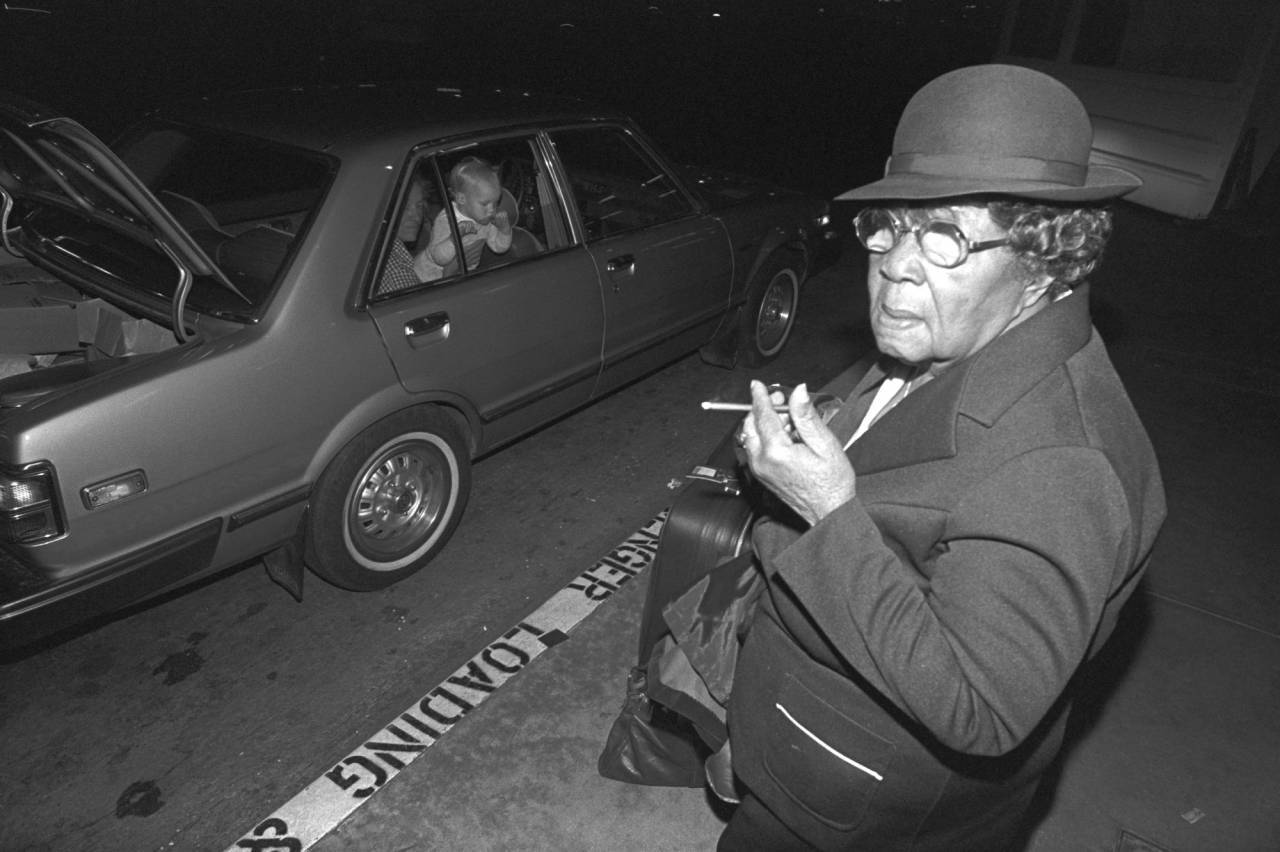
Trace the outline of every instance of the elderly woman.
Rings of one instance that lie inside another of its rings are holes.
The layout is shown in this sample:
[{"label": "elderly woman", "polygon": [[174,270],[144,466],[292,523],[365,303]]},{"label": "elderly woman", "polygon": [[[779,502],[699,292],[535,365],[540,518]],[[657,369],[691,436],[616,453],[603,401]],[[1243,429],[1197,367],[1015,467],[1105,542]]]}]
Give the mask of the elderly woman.
[{"label": "elderly woman", "polygon": [[869,252],[870,321],[878,351],[829,385],[845,404],[825,423],[800,385],[779,415],[759,382],[739,437],[751,472],[795,513],[758,520],[752,542],[768,584],[737,665],[729,713],[733,764],[743,798],[720,840],[721,849],[998,850],[1014,841],[1039,782],[1061,747],[1073,676],[1107,639],[1144,569],[1166,509],[1153,449],[1090,321],[1084,279],[1097,263],[1112,225],[1109,212],[1098,205],[1139,185],[1126,171],[1087,164],[1093,129],[1081,103],[1063,84],[1030,69],[990,64],[953,71],[927,85],[907,104],[884,179],[840,195],[872,204],[856,218],[856,233]]}]

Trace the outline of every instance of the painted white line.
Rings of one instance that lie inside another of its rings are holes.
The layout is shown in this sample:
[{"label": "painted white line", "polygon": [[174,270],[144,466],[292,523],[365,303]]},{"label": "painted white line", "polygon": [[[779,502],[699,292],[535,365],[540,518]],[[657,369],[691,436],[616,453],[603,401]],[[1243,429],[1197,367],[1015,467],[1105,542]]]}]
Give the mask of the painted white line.
[{"label": "painted white line", "polygon": [[377,733],[229,846],[225,852],[300,852],[314,845],[469,713],[547,648],[567,638],[566,634],[612,594],[649,566],[653,559],[666,515],[665,510],[574,580],[383,727]]}]

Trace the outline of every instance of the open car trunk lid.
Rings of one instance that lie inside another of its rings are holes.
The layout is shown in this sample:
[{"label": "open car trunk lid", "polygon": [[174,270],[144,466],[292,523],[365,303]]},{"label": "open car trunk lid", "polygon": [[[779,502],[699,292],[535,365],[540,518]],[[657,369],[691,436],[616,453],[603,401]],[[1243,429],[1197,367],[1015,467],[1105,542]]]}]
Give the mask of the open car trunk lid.
[{"label": "open car trunk lid", "polygon": [[[0,199],[4,249],[44,268],[64,267],[79,280],[97,280],[105,294],[122,301],[152,320],[167,324],[180,342],[188,337],[182,315],[195,275],[210,279],[248,302],[186,230],[106,144],[77,122],[22,97],[0,94]],[[166,262],[178,280],[167,301],[153,287],[113,288],[102,262],[92,252],[103,253],[112,242],[123,269],[149,267],[151,276],[163,275]],[[79,228],[27,228],[42,221],[67,222],[73,219],[82,224]],[[128,247],[131,242],[140,249],[135,257]],[[75,229],[87,236],[76,239]]]}]

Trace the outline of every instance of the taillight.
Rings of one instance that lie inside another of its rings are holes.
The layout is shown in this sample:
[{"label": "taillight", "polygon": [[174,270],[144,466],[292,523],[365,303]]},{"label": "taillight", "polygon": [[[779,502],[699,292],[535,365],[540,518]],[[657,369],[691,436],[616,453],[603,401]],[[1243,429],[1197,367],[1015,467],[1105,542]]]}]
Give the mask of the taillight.
[{"label": "taillight", "polygon": [[0,535],[9,541],[25,544],[35,543],[56,537],[65,533],[52,469],[47,464],[37,463],[18,469],[0,468]]}]

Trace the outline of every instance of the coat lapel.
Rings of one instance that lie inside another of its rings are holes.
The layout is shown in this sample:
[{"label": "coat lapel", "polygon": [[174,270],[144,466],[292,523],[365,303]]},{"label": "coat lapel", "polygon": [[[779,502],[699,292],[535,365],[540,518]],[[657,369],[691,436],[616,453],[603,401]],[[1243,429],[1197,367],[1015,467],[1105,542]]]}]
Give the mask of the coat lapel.
[{"label": "coat lapel", "polygon": [[[1013,404],[1087,343],[1092,332],[1089,319],[1087,288],[1081,288],[1068,297],[1051,304],[1035,316],[993,340],[973,356],[951,367],[912,393],[879,420],[848,450],[855,471],[861,475],[953,456],[956,452],[956,428],[959,417],[965,416],[989,427]],[[878,365],[869,372],[885,372]]]},{"label": "coat lapel", "polygon": [[[893,360],[874,352],[872,355],[860,360],[853,368],[834,381],[828,391],[844,398],[845,402],[827,424],[843,445],[854,434],[870,406],[876,389],[886,376]],[[855,377],[861,375],[847,392],[838,385],[842,379],[848,381]]]}]

